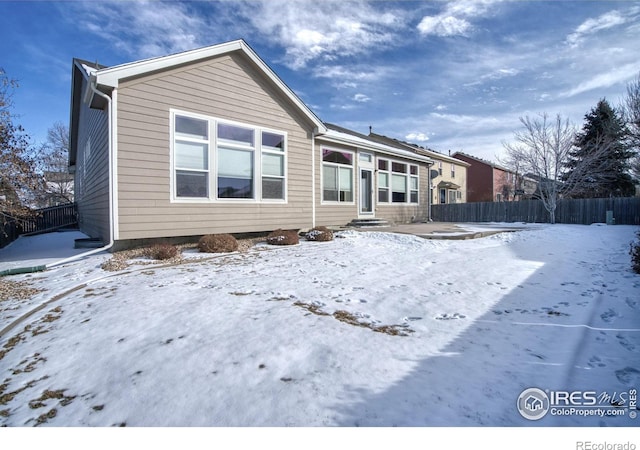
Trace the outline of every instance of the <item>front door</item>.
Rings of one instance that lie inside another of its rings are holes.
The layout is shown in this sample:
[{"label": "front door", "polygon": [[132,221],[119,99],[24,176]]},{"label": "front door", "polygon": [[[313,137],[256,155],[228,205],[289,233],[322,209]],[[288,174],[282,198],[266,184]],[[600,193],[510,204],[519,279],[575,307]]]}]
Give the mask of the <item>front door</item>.
[{"label": "front door", "polygon": [[360,169],[360,215],[373,215],[373,171],[369,169]]}]

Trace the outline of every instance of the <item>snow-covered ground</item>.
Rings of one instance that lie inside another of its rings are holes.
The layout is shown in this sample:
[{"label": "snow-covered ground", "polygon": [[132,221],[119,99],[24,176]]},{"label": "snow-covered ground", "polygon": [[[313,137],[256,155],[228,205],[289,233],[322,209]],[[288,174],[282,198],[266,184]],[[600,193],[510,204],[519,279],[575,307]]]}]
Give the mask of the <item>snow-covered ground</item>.
[{"label": "snow-covered ground", "polygon": [[[45,290],[26,300],[0,298],[0,390],[0,425],[17,426],[401,426],[638,426],[640,418],[630,418],[633,389],[640,387],[640,276],[631,272],[628,250],[637,227],[621,226],[534,225],[519,231],[472,240],[428,240],[408,235],[374,232],[342,232],[339,238],[329,243],[305,242],[293,247],[258,247],[253,251],[197,261],[171,267],[134,266],[121,272],[106,272],[99,267],[110,255],[100,254],[41,273],[4,278]],[[521,392],[534,386],[552,396],[568,390],[585,407],[596,392],[600,411],[624,411],[616,416],[547,415],[539,420],[526,420],[515,407]],[[43,309],[15,325],[19,316],[52,299]]]}]

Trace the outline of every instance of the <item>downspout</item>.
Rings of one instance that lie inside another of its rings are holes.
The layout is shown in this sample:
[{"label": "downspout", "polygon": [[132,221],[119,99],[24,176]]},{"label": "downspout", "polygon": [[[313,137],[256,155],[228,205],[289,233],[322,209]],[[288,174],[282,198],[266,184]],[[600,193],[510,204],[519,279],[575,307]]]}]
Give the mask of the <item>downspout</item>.
[{"label": "downspout", "polygon": [[113,170],[115,162],[113,160],[113,140],[112,125],[113,123],[111,98],[97,89],[95,85],[95,77],[91,76],[90,87],[93,92],[103,98],[107,101],[108,135],[109,169],[109,210],[110,222],[109,243],[102,247],[95,249],[67,258],[44,265],[28,267],[21,267],[0,271],[0,277],[11,275],[40,272],[44,271],[50,268],[70,262],[110,249],[114,243],[114,196],[113,187],[114,183],[113,176]]},{"label": "downspout", "polygon": [[109,188],[109,219],[110,223],[109,230],[109,243],[102,247],[90,250],[86,252],[58,261],[46,265],[45,267],[49,268],[70,262],[110,249],[114,244],[115,215],[114,172],[115,163],[114,158],[114,142],[113,129],[114,119],[112,116],[113,107],[111,97],[97,89],[95,76],[91,76],[90,87],[95,94],[105,99],[107,103],[108,131],[108,145],[109,167],[108,190]]},{"label": "downspout", "polygon": [[312,201],[312,228],[315,228],[316,224],[316,188],[315,171],[316,173],[315,164],[315,144],[316,130],[315,127],[311,134],[312,142]]}]

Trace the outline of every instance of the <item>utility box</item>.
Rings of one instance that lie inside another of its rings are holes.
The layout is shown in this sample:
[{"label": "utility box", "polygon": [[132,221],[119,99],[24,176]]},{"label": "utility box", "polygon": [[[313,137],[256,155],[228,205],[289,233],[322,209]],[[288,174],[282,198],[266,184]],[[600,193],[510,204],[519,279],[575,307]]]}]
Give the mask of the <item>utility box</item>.
[{"label": "utility box", "polygon": [[615,219],[613,216],[613,211],[611,210],[607,210],[606,213],[606,224],[609,225],[615,225]]}]

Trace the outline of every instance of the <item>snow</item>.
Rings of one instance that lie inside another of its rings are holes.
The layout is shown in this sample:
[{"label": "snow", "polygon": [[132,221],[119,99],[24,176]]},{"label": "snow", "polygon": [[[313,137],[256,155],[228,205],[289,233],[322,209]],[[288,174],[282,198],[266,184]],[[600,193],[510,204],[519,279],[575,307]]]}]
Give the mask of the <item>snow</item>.
[{"label": "snow", "polygon": [[[312,426],[418,426],[547,427],[638,426],[640,419],[626,416],[589,417],[548,415],[537,422],[524,419],[515,408],[518,397],[529,386],[552,391],[593,391],[620,395],[640,386],[640,276],[630,271],[629,247],[637,226],[519,225],[523,230],[470,240],[429,240],[406,234],[346,231],[330,242],[305,242],[285,247],[261,245],[249,253],[230,254],[200,262],[192,257],[182,265],[133,267],[113,274],[99,268],[109,256],[102,253],[40,273],[6,278],[46,289],[25,302],[7,298],[0,302],[0,331],[1,346],[8,350],[0,361],[0,380],[4,380],[4,394],[16,392],[0,409],[0,425],[17,426],[44,426]],[[19,323],[19,316],[64,293],[39,311]],[[18,246],[23,240],[0,252],[3,266]],[[40,400],[44,391],[59,392],[58,397]]]},{"label": "snow", "polygon": [[87,251],[87,249],[74,249],[74,240],[77,239],[89,238],[85,234],[78,231],[61,231],[57,232],[26,237],[21,235],[17,240],[0,250],[0,271],[17,268],[44,265],[56,262],[69,257],[78,255]]}]

